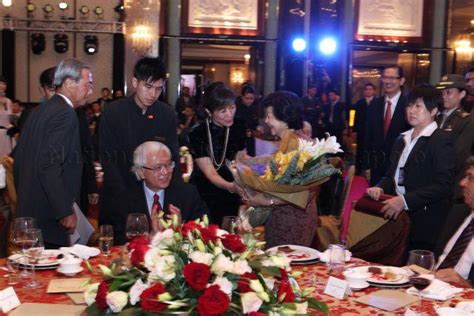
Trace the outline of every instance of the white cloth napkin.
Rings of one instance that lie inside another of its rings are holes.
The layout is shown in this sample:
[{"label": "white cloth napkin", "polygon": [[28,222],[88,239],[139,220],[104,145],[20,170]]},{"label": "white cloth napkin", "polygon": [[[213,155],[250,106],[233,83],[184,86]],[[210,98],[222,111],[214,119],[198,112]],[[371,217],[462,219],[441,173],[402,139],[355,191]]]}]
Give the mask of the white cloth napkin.
[{"label": "white cloth napkin", "polygon": [[473,313],[474,313],[474,301],[461,301],[463,302],[459,302],[456,306],[456,308],[462,310],[466,312]]},{"label": "white cloth napkin", "polygon": [[[323,252],[319,252],[319,257],[321,261],[327,263],[329,262],[330,254],[330,250],[328,249]],[[346,250],[345,251],[345,260],[346,262],[351,260],[352,254],[350,251]]]},{"label": "white cloth napkin", "polygon": [[60,250],[74,255],[82,259],[86,260],[92,257],[96,256],[100,254],[100,250],[98,248],[90,247],[78,244],[76,244],[71,247],[61,247]]},{"label": "white cloth napkin", "polygon": [[[435,300],[444,301],[450,299],[459,293],[463,292],[462,288],[455,287],[443,281],[436,279],[434,279],[431,283],[426,289],[421,292],[422,297]],[[410,288],[406,290],[407,293],[413,295],[418,295],[418,291],[414,287],[410,287]]]}]

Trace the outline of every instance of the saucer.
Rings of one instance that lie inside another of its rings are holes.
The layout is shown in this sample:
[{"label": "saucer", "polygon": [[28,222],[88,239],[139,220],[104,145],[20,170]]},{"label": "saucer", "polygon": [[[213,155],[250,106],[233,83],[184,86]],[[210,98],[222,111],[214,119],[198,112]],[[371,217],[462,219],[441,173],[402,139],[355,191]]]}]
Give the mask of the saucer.
[{"label": "saucer", "polygon": [[84,269],[85,268],[81,267],[79,269],[71,271],[67,271],[67,272],[64,271],[60,268],[59,267],[56,271],[67,276],[73,276],[77,274],[78,273],[82,272]]},{"label": "saucer", "polygon": [[366,288],[370,286],[371,285],[367,282],[364,282],[360,285],[350,285],[349,283],[350,288],[353,290],[361,290]]}]

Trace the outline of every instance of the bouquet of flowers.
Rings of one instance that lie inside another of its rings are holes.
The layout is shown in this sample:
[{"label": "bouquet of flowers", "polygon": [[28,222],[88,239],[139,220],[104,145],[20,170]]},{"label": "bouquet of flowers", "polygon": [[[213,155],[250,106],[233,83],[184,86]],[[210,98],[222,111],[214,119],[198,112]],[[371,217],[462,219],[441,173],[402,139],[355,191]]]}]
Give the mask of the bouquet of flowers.
[{"label": "bouquet of flowers", "polygon": [[265,253],[260,248],[262,243],[257,241],[250,233],[243,237],[221,230],[215,225],[209,225],[206,218],[179,225],[175,216],[172,221],[164,221],[165,230],[156,234],[150,244],[146,238],[142,237],[135,239],[128,245],[132,267],[125,269],[117,269],[113,266],[99,266],[105,277],[102,282],[89,285],[85,292],[85,299],[89,306],[86,312],[90,315],[117,313],[136,315],[144,315],[156,313],[194,315],[273,315],[306,314],[309,308],[327,313],[326,305],[308,297],[312,290],[300,290],[290,275],[289,259],[278,253]]},{"label": "bouquet of flowers", "polygon": [[325,139],[320,140],[316,139],[309,141],[298,138],[294,133],[289,131],[283,135],[279,151],[272,155],[268,156],[255,157],[244,161],[237,159],[234,171],[234,176],[237,181],[245,187],[258,191],[270,194],[302,208],[306,207],[310,191],[318,186],[328,180],[331,175],[340,172],[337,168],[327,162],[327,155],[337,153],[342,151],[334,136],[329,136]]}]

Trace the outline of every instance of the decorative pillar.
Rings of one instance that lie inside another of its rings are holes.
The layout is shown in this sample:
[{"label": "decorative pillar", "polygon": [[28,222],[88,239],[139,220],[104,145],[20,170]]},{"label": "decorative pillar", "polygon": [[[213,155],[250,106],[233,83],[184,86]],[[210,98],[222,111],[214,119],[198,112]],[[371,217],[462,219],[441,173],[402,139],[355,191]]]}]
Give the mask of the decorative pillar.
[{"label": "decorative pillar", "polygon": [[445,56],[446,40],[446,34],[447,10],[448,0],[434,0],[433,8],[434,6],[432,33],[432,46],[430,66],[430,84],[434,85],[438,83],[440,79],[443,74],[443,68]]},{"label": "decorative pillar", "polygon": [[166,67],[169,75],[167,85],[166,102],[173,106],[175,105],[179,95],[181,72],[181,66],[180,62],[181,54],[180,40],[179,38],[181,30],[180,31],[181,15],[181,0],[168,0],[167,4],[168,12],[166,12],[168,17],[167,22],[167,35],[170,36],[166,38],[166,54],[165,58],[166,62]]},{"label": "decorative pillar", "polygon": [[276,79],[277,51],[278,22],[278,0],[268,0],[267,17],[265,27],[265,39],[268,41],[265,43],[264,70],[264,87],[263,91],[265,96],[275,91]]},{"label": "decorative pillar", "polygon": [[351,76],[352,65],[349,62],[350,58],[350,54],[352,54],[352,47],[350,44],[353,39],[354,29],[353,31],[354,11],[354,5],[352,0],[344,0],[343,5],[343,28],[340,45],[339,44],[340,50],[341,62],[340,67],[341,71],[340,72],[341,92],[340,90],[342,100],[347,100],[348,96],[349,98],[348,91],[349,83]]}]

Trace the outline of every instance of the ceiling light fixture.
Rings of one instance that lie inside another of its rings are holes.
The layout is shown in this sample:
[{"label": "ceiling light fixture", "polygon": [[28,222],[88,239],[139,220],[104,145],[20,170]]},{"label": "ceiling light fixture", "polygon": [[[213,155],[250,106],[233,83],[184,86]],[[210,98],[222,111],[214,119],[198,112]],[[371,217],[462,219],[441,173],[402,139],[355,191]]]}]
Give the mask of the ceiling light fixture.
[{"label": "ceiling light fixture", "polygon": [[31,36],[31,47],[33,54],[38,55],[39,55],[44,51],[46,46],[45,35],[41,33],[33,33]]},{"label": "ceiling light fixture", "polygon": [[68,36],[65,34],[56,34],[54,37],[54,48],[57,53],[62,54],[68,51]]},{"label": "ceiling light fixture", "polygon": [[97,53],[98,49],[98,40],[97,36],[93,35],[87,35],[86,37],[85,35],[84,46],[84,52],[89,55],[93,55],[93,54]]},{"label": "ceiling light fixture", "polygon": [[104,9],[100,6],[96,6],[93,11],[96,16],[96,18],[101,19],[103,19],[104,13]]}]

